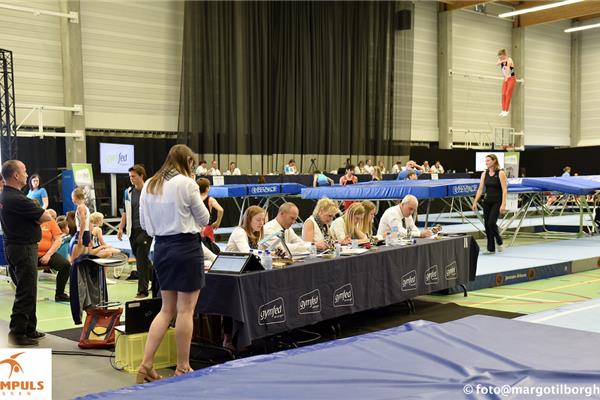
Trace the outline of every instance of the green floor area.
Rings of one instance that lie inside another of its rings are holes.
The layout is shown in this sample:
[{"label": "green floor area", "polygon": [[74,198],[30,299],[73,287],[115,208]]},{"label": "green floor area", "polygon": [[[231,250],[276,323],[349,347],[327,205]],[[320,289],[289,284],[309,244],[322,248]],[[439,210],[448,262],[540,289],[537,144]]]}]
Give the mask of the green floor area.
[{"label": "green floor area", "polygon": [[[45,332],[49,332],[77,327],[73,322],[71,315],[70,305],[67,303],[58,303],[54,301],[55,289],[55,282],[52,277],[44,273],[40,273],[40,277],[38,281],[38,298],[37,307],[38,329]],[[122,302],[134,300],[137,290],[137,280],[126,280],[122,278],[116,280],[114,285],[108,285],[109,299]],[[0,320],[9,321],[14,297],[14,290],[8,282],[2,281],[0,284]],[[66,291],[68,294],[68,286]]]},{"label": "green floor area", "polygon": [[491,288],[470,292],[467,298],[461,294],[443,296],[437,295],[421,296],[419,299],[444,303],[452,302],[458,305],[516,313],[529,314],[547,310],[569,304],[581,302],[594,298],[600,298],[600,269],[593,270],[535,281]]}]

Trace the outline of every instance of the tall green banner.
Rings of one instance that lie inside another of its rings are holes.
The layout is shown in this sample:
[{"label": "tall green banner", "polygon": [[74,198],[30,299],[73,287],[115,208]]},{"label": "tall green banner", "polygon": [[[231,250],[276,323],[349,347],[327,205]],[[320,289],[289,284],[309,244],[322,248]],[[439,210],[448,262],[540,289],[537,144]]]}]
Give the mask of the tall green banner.
[{"label": "tall green banner", "polygon": [[93,172],[92,165],[88,163],[72,163],[72,168],[74,177],[75,185],[83,189],[85,194],[85,202],[86,206],[90,209],[90,212],[96,212],[96,198],[95,194],[94,185]]}]

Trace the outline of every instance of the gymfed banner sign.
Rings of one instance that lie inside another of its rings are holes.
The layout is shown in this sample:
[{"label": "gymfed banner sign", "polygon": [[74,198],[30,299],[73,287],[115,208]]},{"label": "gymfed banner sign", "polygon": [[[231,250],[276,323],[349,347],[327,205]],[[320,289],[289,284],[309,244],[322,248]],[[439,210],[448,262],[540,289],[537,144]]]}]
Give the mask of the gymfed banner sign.
[{"label": "gymfed banner sign", "polygon": [[100,143],[100,157],[101,173],[127,174],[130,167],[134,165],[134,145],[106,143]]}]

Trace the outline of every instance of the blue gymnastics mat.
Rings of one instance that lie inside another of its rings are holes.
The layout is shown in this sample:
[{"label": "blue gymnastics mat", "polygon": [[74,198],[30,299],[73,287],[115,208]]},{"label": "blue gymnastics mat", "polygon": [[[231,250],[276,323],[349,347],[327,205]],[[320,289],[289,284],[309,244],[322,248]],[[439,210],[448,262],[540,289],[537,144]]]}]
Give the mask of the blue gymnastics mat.
[{"label": "blue gymnastics mat", "polygon": [[[422,321],[378,332],[268,355],[238,360],[194,372],[184,376],[83,397],[89,399],[209,399],[213,400],[248,399],[328,399],[360,400],[397,399],[447,399],[530,398],[526,396],[513,396],[507,397],[469,394],[469,388],[475,392],[478,387],[501,387],[505,384],[522,391],[557,385],[569,385],[590,388],[600,380],[600,360],[599,334],[513,320],[478,315],[442,324],[435,324]],[[568,396],[547,394],[542,398],[563,399]]]}]

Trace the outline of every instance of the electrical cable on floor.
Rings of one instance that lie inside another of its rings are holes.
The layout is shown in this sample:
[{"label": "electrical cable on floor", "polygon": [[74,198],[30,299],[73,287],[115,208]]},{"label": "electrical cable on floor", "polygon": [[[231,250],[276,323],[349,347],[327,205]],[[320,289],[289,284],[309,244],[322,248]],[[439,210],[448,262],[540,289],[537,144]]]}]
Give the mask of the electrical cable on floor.
[{"label": "electrical cable on floor", "polygon": [[[115,353],[114,349],[110,354],[104,354],[90,353],[83,351],[69,351],[53,350],[51,355],[74,356],[96,357],[105,358],[109,358],[109,361],[112,368],[118,371],[124,371],[126,368],[118,366],[113,360],[115,359]],[[117,339],[117,343],[121,337],[120,335]],[[117,344],[115,343],[115,349]]]}]

